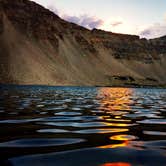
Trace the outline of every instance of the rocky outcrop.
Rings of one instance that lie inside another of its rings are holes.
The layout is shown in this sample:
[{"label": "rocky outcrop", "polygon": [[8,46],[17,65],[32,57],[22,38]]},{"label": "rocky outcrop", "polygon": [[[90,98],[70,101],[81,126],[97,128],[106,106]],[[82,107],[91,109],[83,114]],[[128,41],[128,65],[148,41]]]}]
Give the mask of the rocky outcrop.
[{"label": "rocky outcrop", "polygon": [[92,45],[89,41],[88,43],[88,39],[87,41],[82,35],[78,34],[79,35],[75,35],[75,39],[78,44],[79,44],[82,49],[86,51],[91,53],[96,54],[97,52],[93,45],[93,43]]},{"label": "rocky outcrop", "polygon": [[96,29],[90,30],[69,22],[64,21],[52,12],[37,4],[31,1],[25,0],[0,0],[0,58],[1,60],[0,83],[36,84],[65,85],[107,85],[142,84],[140,85],[148,84],[157,85],[166,83],[166,78],[164,77],[166,73],[165,63],[166,57],[166,37],[159,38],[151,40],[141,39],[139,36],[119,34]]},{"label": "rocky outcrop", "polygon": [[94,36],[94,37],[92,40],[93,44],[101,42],[100,43],[107,49],[111,49],[113,52],[113,56],[118,59],[122,59],[135,60],[141,61],[147,63],[153,63],[153,59],[158,60],[160,60],[160,58],[159,54],[166,54],[166,44],[161,38],[153,40],[140,39],[140,37],[139,36],[131,35],[118,34],[94,29],[92,32]]}]

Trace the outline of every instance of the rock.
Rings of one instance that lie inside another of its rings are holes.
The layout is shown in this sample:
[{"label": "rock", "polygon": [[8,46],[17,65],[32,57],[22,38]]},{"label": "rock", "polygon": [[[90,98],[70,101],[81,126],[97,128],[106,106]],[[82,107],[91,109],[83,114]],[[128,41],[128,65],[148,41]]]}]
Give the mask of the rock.
[{"label": "rock", "polygon": [[89,52],[94,54],[97,53],[97,52],[92,44],[87,41],[82,35],[78,34],[75,36],[76,43],[77,42],[80,46],[81,48],[87,51],[89,51]]}]

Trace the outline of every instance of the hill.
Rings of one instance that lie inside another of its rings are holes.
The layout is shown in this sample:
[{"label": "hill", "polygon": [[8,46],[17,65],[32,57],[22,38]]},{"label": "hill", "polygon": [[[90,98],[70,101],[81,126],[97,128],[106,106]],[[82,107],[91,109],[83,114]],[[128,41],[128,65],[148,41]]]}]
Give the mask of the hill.
[{"label": "hill", "polygon": [[157,38],[152,40],[142,39],[138,36],[130,35],[118,34],[95,29],[90,30],[69,22],[65,21],[47,9],[31,1],[25,0],[0,0],[0,83],[7,84],[25,84],[60,85],[78,85],[103,86],[146,85],[166,85],[166,37]]}]

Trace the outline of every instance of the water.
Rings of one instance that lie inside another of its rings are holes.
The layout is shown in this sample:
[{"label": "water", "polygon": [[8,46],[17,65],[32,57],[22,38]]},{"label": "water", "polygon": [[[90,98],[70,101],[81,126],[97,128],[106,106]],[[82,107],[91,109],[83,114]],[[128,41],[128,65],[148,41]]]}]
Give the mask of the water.
[{"label": "water", "polygon": [[166,89],[151,89],[107,88],[95,88],[63,87],[22,86],[1,86],[0,91],[1,92],[0,99],[0,165],[27,166],[33,165],[38,166],[128,166],[134,165],[166,166]]}]

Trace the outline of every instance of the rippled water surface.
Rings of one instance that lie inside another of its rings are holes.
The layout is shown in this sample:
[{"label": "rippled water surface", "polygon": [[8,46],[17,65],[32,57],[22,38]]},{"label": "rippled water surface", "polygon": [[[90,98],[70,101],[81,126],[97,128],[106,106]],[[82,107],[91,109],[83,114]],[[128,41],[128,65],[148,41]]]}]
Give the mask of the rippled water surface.
[{"label": "rippled water surface", "polygon": [[29,166],[33,165],[38,166],[128,166],[136,165],[141,166],[146,165],[155,166],[166,166],[166,89],[148,89],[110,88],[91,88],[69,87],[53,87],[31,86],[0,86],[0,165]]}]

